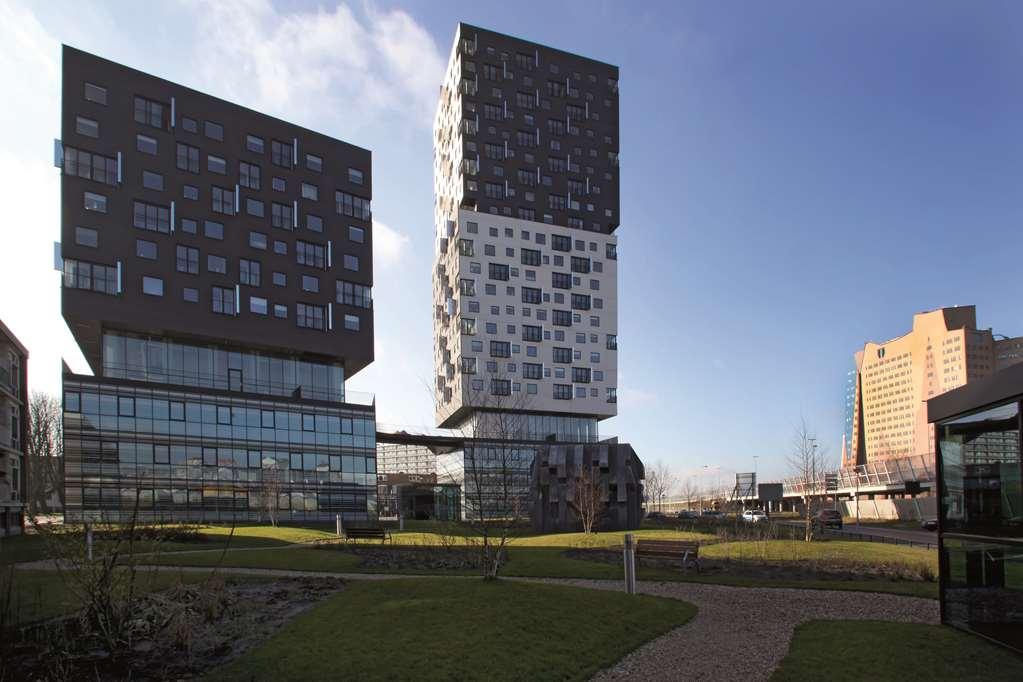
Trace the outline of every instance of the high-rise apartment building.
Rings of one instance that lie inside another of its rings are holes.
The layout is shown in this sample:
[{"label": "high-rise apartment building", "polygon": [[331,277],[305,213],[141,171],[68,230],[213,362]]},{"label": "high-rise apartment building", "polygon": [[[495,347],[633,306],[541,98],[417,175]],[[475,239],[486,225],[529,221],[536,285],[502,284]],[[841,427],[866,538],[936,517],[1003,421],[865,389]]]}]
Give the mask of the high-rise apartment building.
[{"label": "high-rise apartment building", "polygon": [[62,132],[54,151],[61,169],[63,314],[94,374],[64,376],[66,511],[69,518],[103,516],[116,519],[138,511],[145,517],[217,520],[257,518],[274,505],[283,519],[365,518],[375,507],[375,411],[372,401],[346,394],[344,381],[373,360],[371,153],[358,147],[65,46],[63,51]]},{"label": "high-rise apartment building", "polygon": [[975,306],[961,306],[914,314],[912,330],[905,335],[883,343],[868,342],[855,356],[856,368],[851,439],[846,443],[842,465],[846,467],[877,461],[921,456],[932,465],[934,456],[934,434],[927,421],[927,400],[1023,360],[1023,338],[995,338],[991,329],[977,329]]},{"label": "high-rise apartment building", "polygon": [[523,415],[517,436],[525,440],[596,441],[599,421],[617,414],[617,228],[620,221],[618,67],[462,23],[457,30],[434,125],[437,250],[434,277],[434,310],[437,424],[461,429],[489,410],[513,410]]},{"label": "high-rise apartment building", "polygon": [[27,368],[28,352],[6,325],[0,322],[0,537],[22,533],[24,526],[24,513],[27,490],[27,468],[25,455],[28,444],[28,401]]}]

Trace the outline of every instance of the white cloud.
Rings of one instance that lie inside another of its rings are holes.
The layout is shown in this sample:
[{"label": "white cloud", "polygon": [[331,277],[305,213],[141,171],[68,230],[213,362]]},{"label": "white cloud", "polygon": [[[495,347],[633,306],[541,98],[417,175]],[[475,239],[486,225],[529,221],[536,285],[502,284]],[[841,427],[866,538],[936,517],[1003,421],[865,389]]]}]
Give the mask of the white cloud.
[{"label": "white cloud", "polygon": [[369,123],[379,114],[404,116],[419,126],[429,127],[436,102],[436,87],[443,77],[444,61],[426,30],[401,10],[379,11],[367,4],[364,16],[357,16],[347,4],[339,3],[332,10],[320,9],[283,13],[266,0],[220,0],[209,4],[200,0],[183,0],[186,7],[194,11],[200,47],[193,56],[206,88],[247,106],[297,120],[317,121],[329,116],[345,124],[345,131]]},{"label": "white cloud", "polygon": [[407,251],[410,240],[409,236],[394,229],[381,221],[373,220],[373,251],[375,268],[385,268],[395,265],[401,261]]}]

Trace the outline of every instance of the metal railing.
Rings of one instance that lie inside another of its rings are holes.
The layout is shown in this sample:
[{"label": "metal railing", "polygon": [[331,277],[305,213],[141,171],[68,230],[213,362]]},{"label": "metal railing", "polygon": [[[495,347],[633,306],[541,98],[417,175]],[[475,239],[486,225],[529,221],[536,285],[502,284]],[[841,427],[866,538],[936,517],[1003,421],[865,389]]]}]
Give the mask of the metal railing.
[{"label": "metal railing", "polygon": [[907,481],[929,482],[934,480],[934,456],[930,454],[875,461],[853,467],[827,472],[820,472],[809,482],[800,477],[790,477],[782,479],[784,495],[801,495],[808,489],[813,494],[823,494],[826,489],[826,482],[829,477],[837,477],[839,490],[855,490],[861,488],[897,486]]}]

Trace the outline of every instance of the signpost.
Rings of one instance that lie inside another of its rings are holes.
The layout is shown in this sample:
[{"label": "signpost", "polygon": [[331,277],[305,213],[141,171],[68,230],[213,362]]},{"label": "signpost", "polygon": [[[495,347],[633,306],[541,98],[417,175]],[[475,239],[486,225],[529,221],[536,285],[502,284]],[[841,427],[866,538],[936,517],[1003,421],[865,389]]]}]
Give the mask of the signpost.
[{"label": "signpost", "polygon": [[838,473],[827,473],[825,476],[825,493],[834,493],[834,506],[836,511],[838,511],[838,497],[837,492],[839,488]]}]

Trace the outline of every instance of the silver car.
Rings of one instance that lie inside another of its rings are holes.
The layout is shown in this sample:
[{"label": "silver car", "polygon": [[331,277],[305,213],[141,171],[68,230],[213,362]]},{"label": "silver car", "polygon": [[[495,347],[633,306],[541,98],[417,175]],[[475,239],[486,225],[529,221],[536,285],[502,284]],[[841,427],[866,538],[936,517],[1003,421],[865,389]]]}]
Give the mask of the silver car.
[{"label": "silver car", "polygon": [[762,510],[757,509],[753,510],[748,510],[742,513],[742,518],[745,522],[752,523],[756,523],[767,520],[769,516]]}]

